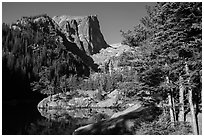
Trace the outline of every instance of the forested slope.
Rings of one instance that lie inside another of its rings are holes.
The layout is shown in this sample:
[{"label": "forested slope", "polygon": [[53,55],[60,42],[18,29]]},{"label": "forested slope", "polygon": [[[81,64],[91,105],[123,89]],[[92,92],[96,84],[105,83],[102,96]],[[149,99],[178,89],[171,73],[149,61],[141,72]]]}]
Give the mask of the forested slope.
[{"label": "forested slope", "polygon": [[19,20],[14,24],[11,25],[3,24],[2,29],[2,51],[3,73],[3,99],[13,95],[21,96],[26,93],[32,90],[38,90],[42,93],[50,91],[57,92],[58,88],[60,84],[60,78],[63,76],[68,77],[71,75],[76,75],[81,77],[85,76],[89,76],[90,70],[97,71],[97,65],[94,64],[92,58],[87,55],[78,48],[76,44],[69,41],[66,36],[56,23],[49,16],[45,15],[41,15],[37,16],[29,17],[24,17]]}]

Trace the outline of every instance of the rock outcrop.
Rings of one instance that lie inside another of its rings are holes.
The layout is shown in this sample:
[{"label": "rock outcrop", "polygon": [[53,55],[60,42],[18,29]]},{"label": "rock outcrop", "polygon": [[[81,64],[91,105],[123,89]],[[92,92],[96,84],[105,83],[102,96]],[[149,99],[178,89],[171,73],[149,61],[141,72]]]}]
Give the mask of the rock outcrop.
[{"label": "rock outcrop", "polygon": [[51,109],[67,109],[80,108],[84,108],[89,107],[92,102],[90,101],[93,100],[89,97],[81,97],[69,98],[69,96],[65,94],[61,93],[57,94],[56,94],[43,99],[38,105],[38,108]]},{"label": "rock outcrop", "polygon": [[111,46],[105,49],[101,49],[99,53],[92,55],[92,57],[95,63],[99,64],[99,65],[103,63],[108,61],[109,59],[113,57],[117,57],[121,55],[124,52],[130,51],[131,49],[132,48],[127,45],[123,45],[119,43],[117,44],[109,45]]},{"label": "rock outcrop", "polygon": [[93,104],[92,103],[91,107],[99,107],[105,108],[109,107],[107,108],[115,107],[119,105],[120,105],[119,98],[120,94],[118,90],[116,89],[110,93],[106,95],[107,99],[102,101],[97,102],[99,103]]},{"label": "rock outcrop", "polygon": [[110,68],[111,66],[113,70],[120,71],[121,68],[118,66],[119,62],[119,59],[122,54],[128,52],[133,52],[133,48],[132,48],[127,45],[125,45],[118,43],[119,44],[114,44],[109,47],[105,49],[101,49],[99,53],[92,55],[92,57],[94,61],[94,63],[99,65],[99,68],[103,71],[107,72],[109,71],[110,73]]},{"label": "rock outcrop", "polygon": [[68,16],[65,15],[61,16],[54,16],[53,19],[59,26],[66,35],[67,39],[71,42],[76,44],[80,50],[84,51],[87,55],[92,55],[99,52],[102,48],[107,48],[108,46],[108,45],[104,39],[104,38],[100,30],[99,22],[96,16],[91,15],[91,16],[80,17]]},{"label": "rock outcrop", "polygon": [[119,98],[120,94],[118,90],[115,90],[111,92],[112,93],[106,95],[105,100],[101,100],[94,95],[96,95],[98,94],[98,90],[94,91],[87,91],[89,92],[78,90],[80,97],[71,97],[71,96],[64,93],[54,94],[56,95],[49,96],[38,103],[38,108],[51,109],[65,109],[82,108],[86,108],[90,107],[99,108],[111,108],[118,107],[121,103],[119,100]]}]

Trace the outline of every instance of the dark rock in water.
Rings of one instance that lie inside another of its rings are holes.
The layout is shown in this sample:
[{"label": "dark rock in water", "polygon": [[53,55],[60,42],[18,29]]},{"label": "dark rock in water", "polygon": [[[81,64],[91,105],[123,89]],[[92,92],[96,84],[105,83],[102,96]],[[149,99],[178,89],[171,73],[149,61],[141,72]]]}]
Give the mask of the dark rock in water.
[{"label": "dark rock in water", "polygon": [[115,117],[92,124],[81,127],[75,130],[76,131],[72,134],[78,135],[76,134],[80,135],[84,134],[85,135],[114,135],[131,134],[131,130],[132,128],[135,124],[139,125],[142,122],[147,121],[151,121],[155,119],[160,113],[161,115],[161,111],[158,107],[154,106],[150,106],[144,107],[142,106],[138,108],[136,107],[138,109],[132,109],[132,111],[127,111],[125,110],[126,113],[122,113],[116,117]]},{"label": "dark rock in water", "polygon": [[78,17],[70,16],[62,15],[64,16],[54,16],[53,19],[60,27],[66,35],[68,40],[71,42],[76,43],[79,49],[85,52],[86,52],[87,55],[91,55],[97,53],[103,48],[107,48],[108,46],[108,45],[105,41],[103,36],[100,30],[99,22],[96,16],[91,15],[91,16]]}]

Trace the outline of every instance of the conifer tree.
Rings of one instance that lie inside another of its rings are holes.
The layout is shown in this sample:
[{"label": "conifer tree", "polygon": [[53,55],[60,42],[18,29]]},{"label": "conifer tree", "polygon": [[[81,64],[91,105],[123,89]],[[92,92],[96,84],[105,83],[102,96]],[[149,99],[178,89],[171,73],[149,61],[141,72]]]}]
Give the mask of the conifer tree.
[{"label": "conifer tree", "polygon": [[[148,8],[148,16],[143,18],[142,22],[147,32],[151,32],[147,39],[140,41],[140,36],[142,37],[141,33],[145,34],[138,26],[138,30],[130,31],[123,33],[124,38],[126,39],[125,43],[130,43],[127,45],[135,46],[140,44],[139,48],[143,53],[140,59],[145,58],[142,64],[138,64],[136,68],[140,68],[139,74],[142,76],[141,79],[144,84],[142,85],[149,85],[151,88],[154,81],[151,76],[152,75],[154,76],[152,71],[155,66],[160,67],[163,72],[163,76],[161,74],[160,85],[154,91],[155,93],[159,91],[165,96],[167,95],[169,100],[169,105],[171,113],[172,122],[175,122],[175,114],[176,106],[179,106],[179,116],[178,120],[182,122],[183,121],[188,107],[191,111],[192,121],[195,121],[194,112],[192,111],[194,107],[192,107],[194,103],[199,104],[195,100],[201,100],[200,95],[201,91],[202,90],[194,87],[200,85],[201,81],[197,80],[201,78],[201,73],[202,43],[202,24],[202,3],[196,2],[166,2],[162,3],[157,3],[155,7],[151,8]],[[197,134],[196,130],[196,122],[192,122],[194,134]],[[187,95],[190,107],[184,103]],[[179,102],[178,104],[175,104],[175,100]],[[162,78],[166,77],[166,80],[162,79]],[[148,81],[144,80],[148,78]],[[139,63],[139,60],[136,62]]]}]

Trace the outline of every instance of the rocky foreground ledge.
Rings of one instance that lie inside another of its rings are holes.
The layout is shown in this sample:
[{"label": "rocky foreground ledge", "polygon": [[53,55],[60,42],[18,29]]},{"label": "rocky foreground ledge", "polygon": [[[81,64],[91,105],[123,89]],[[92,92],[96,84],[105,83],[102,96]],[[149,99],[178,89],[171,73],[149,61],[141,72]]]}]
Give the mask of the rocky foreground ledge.
[{"label": "rocky foreground ledge", "polygon": [[92,107],[101,108],[113,108],[117,107],[121,104],[122,104],[121,100],[119,99],[120,94],[118,90],[115,90],[105,96],[103,100],[101,99],[99,99],[95,96],[97,95],[99,91],[98,90],[92,91],[84,91],[78,90],[78,97],[73,97],[67,93],[61,93],[53,95],[43,99],[38,105],[38,108],[49,109],[65,109],[84,108],[88,108]]}]

